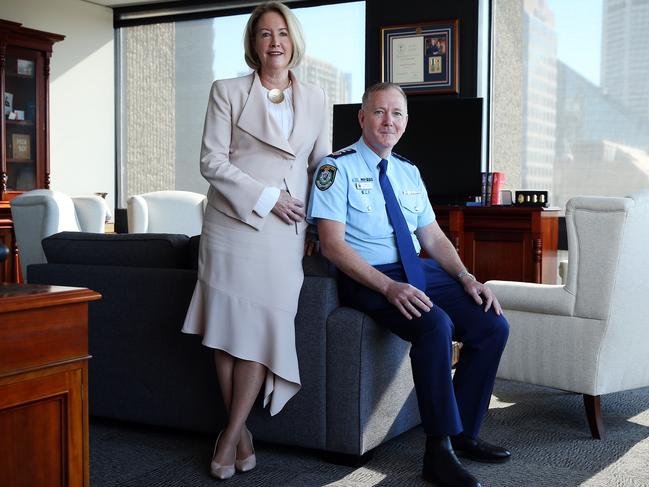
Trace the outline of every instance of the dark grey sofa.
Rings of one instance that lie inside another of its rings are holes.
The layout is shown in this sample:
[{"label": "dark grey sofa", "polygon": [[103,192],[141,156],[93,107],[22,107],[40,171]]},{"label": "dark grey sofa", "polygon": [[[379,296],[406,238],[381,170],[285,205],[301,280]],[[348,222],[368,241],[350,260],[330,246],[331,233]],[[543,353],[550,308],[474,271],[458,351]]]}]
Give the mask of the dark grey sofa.
[{"label": "dark grey sofa", "polygon": [[[89,317],[90,376],[89,393],[90,415],[216,433],[222,425],[224,418],[210,350],[200,345],[200,337],[182,334],[180,330],[195,284],[199,237],[162,234],[93,234],[78,232],[63,232],[44,239],[43,246],[48,263],[28,267],[28,282],[88,287],[102,293],[103,299],[90,304]],[[322,259],[305,257],[305,281],[301,292],[296,323],[296,342],[303,388],[277,416],[271,418],[258,401],[248,423],[256,439],[358,456],[420,423],[411,376],[408,344],[379,328],[368,316],[339,304],[335,279],[330,276]]]}]

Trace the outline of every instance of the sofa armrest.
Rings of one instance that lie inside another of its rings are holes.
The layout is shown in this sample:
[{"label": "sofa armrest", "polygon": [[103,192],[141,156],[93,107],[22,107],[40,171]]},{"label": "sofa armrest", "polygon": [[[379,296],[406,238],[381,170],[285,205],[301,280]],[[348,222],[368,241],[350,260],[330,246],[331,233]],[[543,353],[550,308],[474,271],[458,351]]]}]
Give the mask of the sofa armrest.
[{"label": "sofa armrest", "polygon": [[503,309],[564,316],[572,316],[574,312],[575,298],[563,285],[552,285],[507,281],[494,281],[485,283],[495,294]]},{"label": "sofa armrest", "polygon": [[386,329],[377,325],[371,317],[359,311],[341,306],[330,315],[327,325],[327,450],[359,456],[395,436],[419,424],[420,420],[412,376],[409,355],[410,345]]},{"label": "sofa armrest", "polygon": [[326,367],[326,351],[327,347],[326,326],[327,318],[339,305],[336,281],[330,277],[306,276],[301,291],[295,324],[296,330],[296,344],[302,387],[298,394],[289,401],[280,413],[271,418],[267,411],[261,409],[260,402],[257,402],[247,423],[255,438],[271,442],[317,449],[326,449],[326,386],[327,382]]}]

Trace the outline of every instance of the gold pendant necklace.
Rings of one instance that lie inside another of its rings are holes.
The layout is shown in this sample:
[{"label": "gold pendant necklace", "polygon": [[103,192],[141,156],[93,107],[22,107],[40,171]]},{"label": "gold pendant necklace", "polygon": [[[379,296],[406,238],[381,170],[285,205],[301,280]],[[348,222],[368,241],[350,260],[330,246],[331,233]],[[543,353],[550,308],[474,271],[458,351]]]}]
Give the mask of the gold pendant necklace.
[{"label": "gold pendant necklace", "polygon": [[275,104],[277,104],[281,103],[284,99],[284,94],[282,90],[275,88],[268,91],[267,96],[270,101]]}]

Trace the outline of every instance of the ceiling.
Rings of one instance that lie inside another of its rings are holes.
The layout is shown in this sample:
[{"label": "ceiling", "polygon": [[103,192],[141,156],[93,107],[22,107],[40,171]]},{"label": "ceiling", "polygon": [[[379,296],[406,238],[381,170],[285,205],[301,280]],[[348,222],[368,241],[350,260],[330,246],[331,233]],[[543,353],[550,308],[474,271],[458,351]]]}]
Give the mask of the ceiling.
[{"label": "ceiling", "polygon": [[112,8],[133,5],[160,3],[174,1],[176,0],[81,0],[89,3]]}]

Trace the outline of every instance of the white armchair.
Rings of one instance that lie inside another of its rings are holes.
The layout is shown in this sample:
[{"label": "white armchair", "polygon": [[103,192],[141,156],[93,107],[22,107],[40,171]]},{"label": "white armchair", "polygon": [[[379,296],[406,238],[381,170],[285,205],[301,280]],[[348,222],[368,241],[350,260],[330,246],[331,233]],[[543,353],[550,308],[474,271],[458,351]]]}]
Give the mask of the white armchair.
[{"label": "white armchair", "polygon": [[45,189],[28,191],[12,199],[10,203],[23,280],[27,280],[27,265],[46,262],[41,243],[43,239],[53,234],[64,231],[81,231],[97,233],[104,233],[105,223],[108,211],[105,201],[99,196],[70,197],[65,194],[56,191]]},{"label": "white armchair", "polygon": [[203,217],[207,201],[205,196],[194,192],[171,190],[169,191],[157,191],[134,196],[128,199],[127,203],[128,233],[177,233],[192,236],[201,234]]},{"label": "white armchair", "polygon": [[649,386],[649,278],[649,253],[646,246],[649,241],[649,189],[624,198],[604,197],[576,197],[567,202],[566,219],[570,264],[565,285],[550,285],[497,281],[485,283],[496,293],[510,324],[510,335],[498,372],[497,377],[582,393],[592,437],[600,439],[603,435],[600,395]]}]

